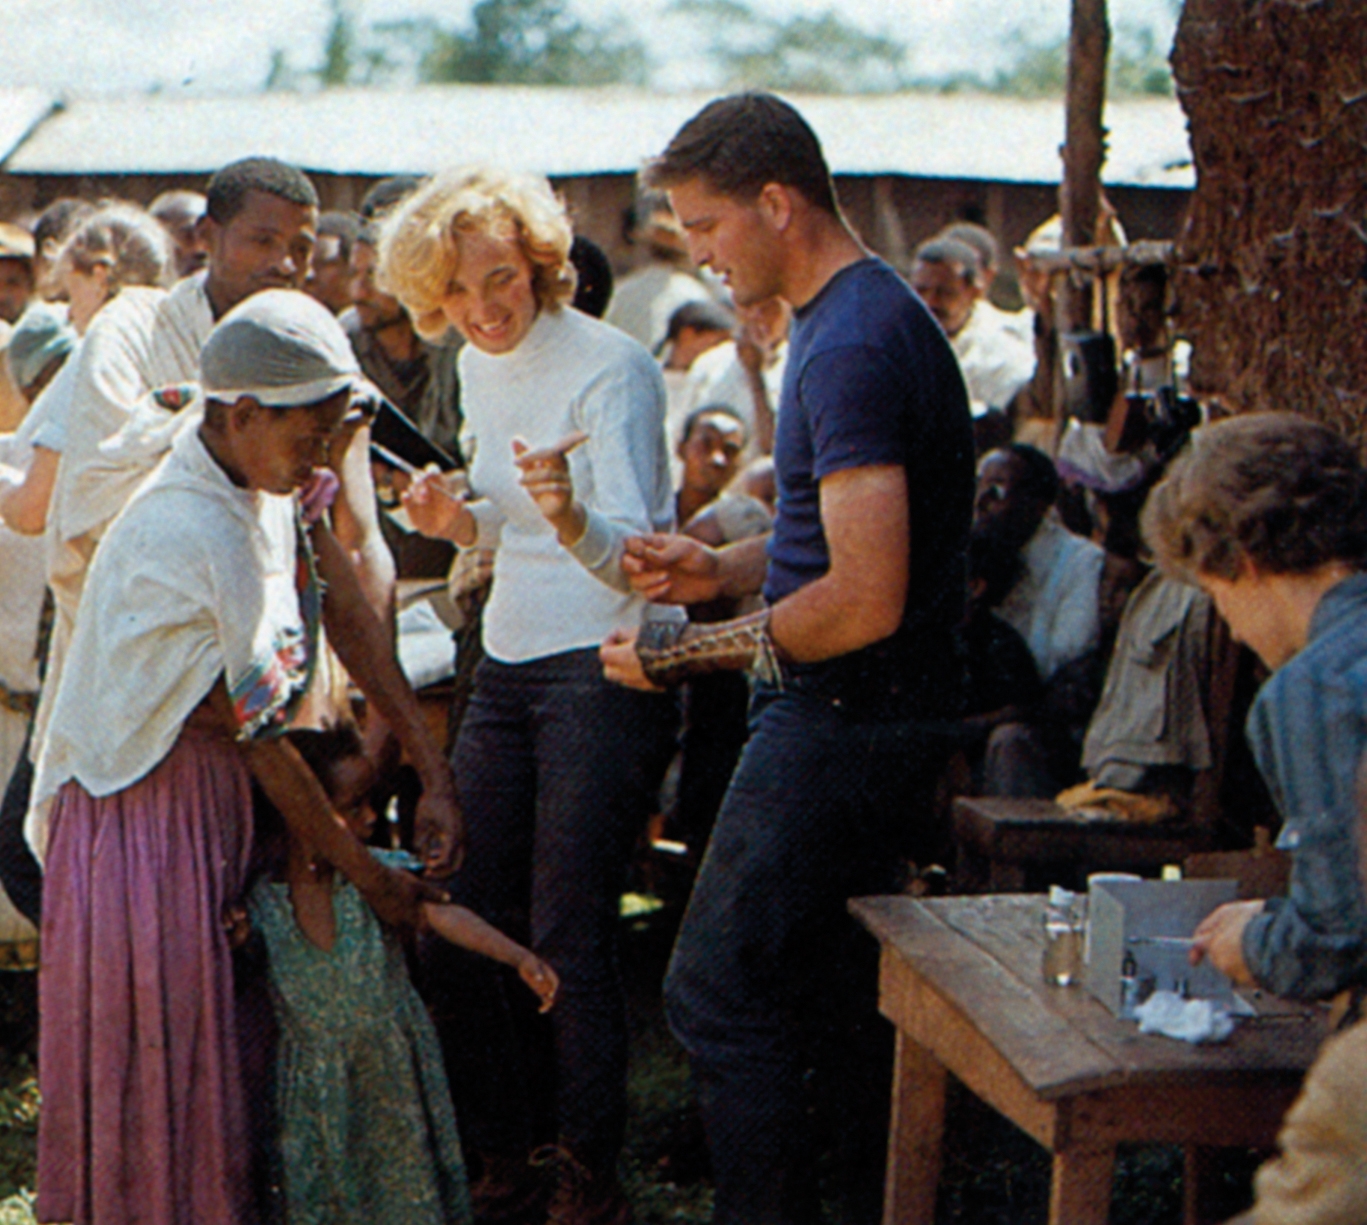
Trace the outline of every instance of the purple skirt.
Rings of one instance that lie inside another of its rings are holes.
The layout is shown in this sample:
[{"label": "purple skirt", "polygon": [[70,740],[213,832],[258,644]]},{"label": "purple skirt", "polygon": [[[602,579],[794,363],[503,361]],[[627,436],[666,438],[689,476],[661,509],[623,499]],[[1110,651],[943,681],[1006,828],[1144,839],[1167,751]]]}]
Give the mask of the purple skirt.
[{"label": "purple skirt", "polygon": [[46,872],[40,972],[38,1219],[87,1225],[241,1225],[249,1220],[249,1152],[233,1005],[232,965],[222,923],[223,906],[239,894],[252,839],[249,773],[236,745],[187,728],[166,758],[146,777],[111,797],[93,798],[75,781],[65,784],[54,804]]}]

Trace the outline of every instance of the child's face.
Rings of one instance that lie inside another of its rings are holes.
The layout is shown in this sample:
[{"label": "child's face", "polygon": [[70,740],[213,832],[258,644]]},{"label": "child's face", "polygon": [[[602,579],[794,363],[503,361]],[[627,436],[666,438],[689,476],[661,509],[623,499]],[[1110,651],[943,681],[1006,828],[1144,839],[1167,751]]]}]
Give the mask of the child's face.
[{"label": "child's face", "polygon": [[369,837],[378,818],[369,801],[369,793],[376,780],[376,772],[370,761],[363,756],[348,756],[332,765],[330,795],[334,808],[342,816],[353,833],[363,841]]}]

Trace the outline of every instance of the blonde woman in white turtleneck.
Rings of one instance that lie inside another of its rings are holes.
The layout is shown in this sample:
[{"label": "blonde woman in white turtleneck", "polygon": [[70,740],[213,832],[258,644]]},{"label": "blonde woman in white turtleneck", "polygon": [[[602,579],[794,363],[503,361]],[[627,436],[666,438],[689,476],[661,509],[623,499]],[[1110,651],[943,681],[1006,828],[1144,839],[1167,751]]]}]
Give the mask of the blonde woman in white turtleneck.
[{"label": "blonde woman in white turtleneck", "polygon": [[[496,551],[493,586],[483,623],[484,652],[453,759],[468,830],[467,859],[454,888],[484,918],[533,946],[559,973],[564,988],[544,1038],[554,1043],[554,1115],[561,1159],[553,1212],[621,1224],[631,1218],[614,1171],[625,1120],[626,1028],[615,947],[619,895],[629,854],[672,748],[674,708],[667,695],[635,693],[603,681],[596,646],[614,629],[639,624],[644,606],[622,576],[620,561],[626,537],[669,527],[673,509],[664,431],[665,390],[658,366],[638,342],[567,305],[573,289],[568,218],[546,181],[477,169],[440,175],[407,199],[383,224],[380,280],[406,305],[419,331],[433,337],[453,326],[468,342],[460,358],[465,453],[471,459],[469,497],[451,495],[435,474],[416,482],[404,500],[414,524],[426,534]],[[540,1174],[527,1160],[538,1109],[534,1060],[519,1068],[522,1051],[497,1011],[503,995],[452,970],[435,976],[452,998],[437,1000],[454,1085],[484,1084],[457,1105],[466,1142],[480,1155],[485,1177],[474,1188],[476,1210],[494,1213],[538,1198]],[[507,1085],[531,1083],[532,1093],[507,1092]]]}]

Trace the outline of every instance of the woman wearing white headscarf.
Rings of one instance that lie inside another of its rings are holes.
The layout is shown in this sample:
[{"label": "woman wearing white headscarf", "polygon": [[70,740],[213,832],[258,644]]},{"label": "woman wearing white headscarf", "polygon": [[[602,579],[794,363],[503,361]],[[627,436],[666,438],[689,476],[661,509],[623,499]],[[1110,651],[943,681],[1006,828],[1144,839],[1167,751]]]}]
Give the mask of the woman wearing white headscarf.
[{"label": "woman wearing white headscarf", "polygon": [[414,922],[431,887],[380,866],[350,833],[281,731],[310,682],[320,619],[347,667],[418,764],[426,788],[418,818],[436,868],[449,866],[458,834],[450,777],[344,553],[317,517],[335,480],[324,472],[331,444],[344,435],[359,371],[344,334],[329,312],[301,293],[281,290],[255,295],[221,320],[202,352],[205,400],[201,423],[179,433],[169,455],[111,526],[91,567],[85,602],[36,766],[35,804],[53,804],[46,859],[40,1042],[39,1220],[108,1225],[235,1225],[252,1220],[247,1135],[224,912],[243,884],[251,831],[250,779],[253,775],[283,814],[389,921]]}]

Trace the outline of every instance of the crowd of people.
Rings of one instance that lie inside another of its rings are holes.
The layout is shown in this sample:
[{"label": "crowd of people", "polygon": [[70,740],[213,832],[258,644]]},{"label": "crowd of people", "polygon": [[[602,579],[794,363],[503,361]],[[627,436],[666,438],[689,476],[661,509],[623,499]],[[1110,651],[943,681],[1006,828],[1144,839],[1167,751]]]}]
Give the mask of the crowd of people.
[{"label": "crowd of people", "polygon": [[[627,1123],[628,1028],[617,944],[620,893],[642,831],[683,850],[694,876],[663,991],[667,1021],[688,1055],[711,1158],[717,1225],[807,1225],[831,1196],[847,1221],[880,1220],[892,1035],[876,1013],[877,948],[845,914],[850,896],[897,891],[951,863],[945,792],[1099,803],[1144,819],[1189,813],[1226,736],[1206,701],[1220,622],[1273,673],[1250,713],[1250,745],[1294,865],[1286,899],[1221,907],[1197,931],[1193,952],[1233,977],[1298,999],[1359,998],[1367,980],[1367,917],[1355,783],[1367,729],[1366,650],[1356,626],[1367,546],[1367,491],[1354,448],[1325,427],[1278,414],[1207,423],[1175,411],[1183,390],[1160,265],[1127,269],[1120,284],[1121,386],[1107,422],[1082,414],[1044,429],[1032,410],[1049,290],[1033,282],[1032,311],[1005,311],[990,298],[1000,261],[991,233],[961,222],[923,242],[902,271],[869,252],[840,211],[820,144],[797,110],[768,94],[712,102],[648,165],[632,230],[641,265],[619,281],[544,180],[483,166],[376,183],[357,214],[323,212],[308,176],[271,158],[248,158],[153,202],[58,200],[29,228],[0,222],[0,567],[0,937],[41,938],[39,1220],[95,1225],[270,1221],[626,1225],[633,1213],[616,1172]],[[447,576],[462,613],[448,760],[394,654],[396,576]],[[1303,1191],[1297,1136],[1337,1108],[1321,1093],[1259,1185],[1261,1222]],[[402,847],[374,813],[402,754],[421,784]],[[831,1185],[817,1185],[820,1146],[836,1148]]]}]

